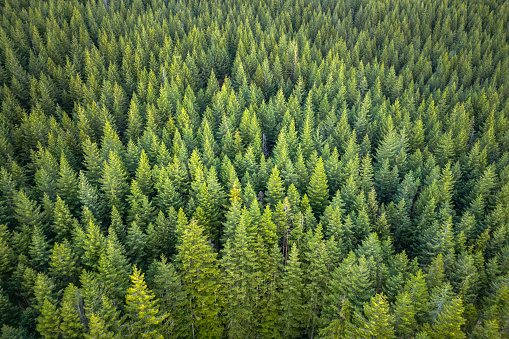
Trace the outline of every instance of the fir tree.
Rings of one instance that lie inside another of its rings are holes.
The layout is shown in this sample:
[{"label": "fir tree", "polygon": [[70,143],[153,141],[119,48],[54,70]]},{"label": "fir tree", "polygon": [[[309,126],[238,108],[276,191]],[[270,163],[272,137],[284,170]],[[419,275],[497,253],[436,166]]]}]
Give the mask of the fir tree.
[{"label": "fir tree", "polygon": [[379,338],[396,338],[394,331],[394,316],[389,313],[389,305],[386,297],[382,294],[377,294],[371,298],[370,302],[364,305],[364,313],[365,319],[362,320],[363,325],[359,330],[359,334],[363,336]]},{"label": "fir tree", "polygon": [[142,338],[156,338],[161,339],[163,337],[160,331],[161,324],[168,316],[167,312],[160,314],[158,302],[155,298],[154,294],[147,287],[144,280],[144,274],[138,269],[134,267],[132,276],[130,276],[132,285],[128,288],[126,296],[126,310],[128,314],[129,321],[128,326],[128,331],[129,335]]},{"label": "fir tree", "polygon": [[324,164],[322,158],[319,158],[318,162],[311,177],[307,191],[307,194],[310,200],[311,207],[312,207],[314,212],[317,216],[322,214],[328,204],[329,194],[328,184],[327,177],[325,173]]},{"label": "fir tree", "polygon": [[299,260],[298,251],[295,243],[292,247],[288,261],[283,275],[281,301],[281,333],[283,337],[298,337],[302,331],[303,321],[303,303],[304,301],[302,297],[303,285],[302,279],[303,281],[302,271],[300,267],[301,264]]},{"label": "fir tree", "polygon": [[217,337],[222,332],[219,323],[218,314],[220,309],[218,292],[219,290],[219,272],[216,260],[216,256],[203,234],[203,227],[193,220],[189,224],[184,231],[182,235],[182,241],[178,246],[178,251],[177,258],[181,275],[182,283],[186,301],[183,306],[183,312],[185,316],[182,320],[186,327],[183,326],[184,333],[192,333],[193,337],[208,338]]}]

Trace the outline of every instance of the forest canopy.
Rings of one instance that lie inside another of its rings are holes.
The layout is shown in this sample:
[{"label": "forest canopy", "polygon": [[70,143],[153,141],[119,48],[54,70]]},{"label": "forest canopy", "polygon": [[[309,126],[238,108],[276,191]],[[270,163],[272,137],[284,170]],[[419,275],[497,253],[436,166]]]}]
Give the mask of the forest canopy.
[{"label": "forest canopy", "polygon": [[0,11],[0,338],[420,338],[509,338],[509,1],[488,0],[293,0],[3,0]]}]

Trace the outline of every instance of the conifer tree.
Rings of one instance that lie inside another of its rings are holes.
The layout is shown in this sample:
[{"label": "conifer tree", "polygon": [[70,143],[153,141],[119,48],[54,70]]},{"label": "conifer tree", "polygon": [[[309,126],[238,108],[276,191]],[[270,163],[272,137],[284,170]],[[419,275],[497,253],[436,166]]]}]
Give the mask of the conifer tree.
[{"label": "conifer tree", "polygon": [[82,259],[84,264],[91,268],[97,268],[99,265],[99,260],[105,248],[105,241],[104,236],[101,231],[98,225],[97,226],[91,219],[86,227],[84,232],[82,245],[84,254]]},{"label": "conifer tree", "polygon": [[267,189],[265,201],[273,207],[275,207],[279,201],[283,199],[285,195],[282,179],[281,178],[277,166],[272,169],[272,173],[267,184]]},{"label": "conifer tree", "polygon": [[415,318],[416,310],[415,312],[414,302],[408,292],[403,292],[398,295],[395,306],[394,310],[395,328],[395,332],[397,336],[403,338],[407,338],[411,337],[417,326]]},{"label": "conifer tree", "polygon": [[224,271],[223,283],[225,291],[231,291],[225,295],[224,306],[225,317],[228,329],[228,335],[233,338],[249,337],[252,332],[256,330],[256,322],[254,313],[256,300],[256,293],[253,279],[255,279],[257,270],[256,261],[254,255],[253,250],[249,248],[252,240],[246,230],[246,218],[243,218],[237,226],[235,232],[234,238],[228,241],[224,249],[224,256],[222,262],[222,267]]},{"label": "conifer tree", "polygon": [[39,226],[35,226],[33,230],[31,243],[30,245],[29,252],[32,260],[31,261],[34,267],[35,268],[41,271],[45,271],[47,269],[48,257],[49,252],[48,249],[49,246],[46,240],[46,237]]},{"label": "conifer tree", "polygon": [[72,217],[72,215],[66,203],[57,195],[54,212],[54,218],[53,230],[56,235],[55,239],[60,242],[69,237],[77,224],[78,223],[76,219]]},{"label": "conifer tree", "polygon": [[127,175],[122,161],[119,155],[111,150],[108,161],[104,163],[101,180],[102,188],[108,208],[112,209],[114,205],[122,215],[124,208],[124,200],[128,192]]},{"label": "conifer tree", "polygon": [[364,305],[364,313],[365,319],[361,319],[362,326],[359,330],[359,334],[362,336],[388,339],[391,338],[396,338],[394,331],[394,316],[389,313],[389,305],[386,297],[382,294],[377,294],[372,297],[370,301]]},{"label": "conifer tree", "polygon": [[464,308],[460,297],[452,299],[449,303],[444,306],[442,311],[438,315],[438,317],[433,327],[432,338],[448,338],[455,339],[466,338],[465,333],[461,330],[461,326],[465,323],[465,319],[463,318],[463,314]]},{"label": "conifer tree", "polygon": [[125,256],[123,247],[118,240],[115,232],[111,227],[106,242],[106,249],[101,255],[98,266],[99,280],[103,282],[111,299],[121,303],[126,291],[128,287],[128,280],[130,269],[129,264]]},{"label": "conifer tree", "polygon": [[14,252],[12,248],[9,243],[10,233],[7,228],[6,225],[0,224],[0,281],[9,278],[10,274],[13,269],[15,257]]},{"label": "conifer tree", "polygon": [[61,335],[66,338],[82,338],[84,333],[84,327],[80,320],[80,316],[78,311],[80,300],[78,289],[71,283],[65,288],[63,297],[62,301],[62,305],[60,309],[61,320],[60,327]]},{"label": "conifer tree", "polygon": [[310,204],[313,209],[314,215],[321,215],[327,206],[329,197],[329,193],[327,177],[325,173],[324,164],[322,158],[319,158],[318,162],[311,177],[307,191],[307,194],[310,200]]},{"label": "conifer tree", "polygon": [[302,297],[303,285],[302,279],[303,281],[302,271],[300,267],[301,263],[300,261],[296,244],[293,244],[288,261],[285,268],[285,272],[283,275],[281,301],[281,332],[282,336],[287,338],[300,336],[303,324],[303,303],[304,301]]},{"label": "conifer tree", "polygon": [[71,213],[75,213],[78,202],[78,180],[76,174],[68,162],[63,152],[60,161],[60,166],[59,177],[57,181],[58,193],[63,200],[68,204]]},{"label": "conifer tree", "polygon": [[160,314],[158,302],[151,290],[148,289],[144,280],[144,274],[134,266],[132,275],[130,276],[132,285],[128,288],[126,296],[126,309],[129,320],[127,332],[132,336],[143,338],[153,338],[162,339],[163,337],[160,331],[161,324],[168,316],[167,312]]},{"label": "conifer tree", "polygon": [[48,338],[52,338],[56,339],[59,338],[60,330],[60,315],[58,311],[56,306],[50,299],[46,298],[43,302],[42,306],[40,310],[41,313],[37,319],[37,330],[42,337]]},{"label": "conifer tree", "polygon": [[221,335],[220,322],[218,318],[218,314],[220,309],[219,300],[219,280],[220,278],[216,260],[216,256],[203,234],[204,230],[195,220],[192,220],[183,232],[181,242],[178,246],[178,251],[177,258],[181,274],[181,278],[186,301],[183,307],[184,318],[182,320],[184,333],[192,333],[194,337],[207,338],[213,338]]},{"label": "conifer tree", "polygon": [[162,256],[160,261],[156,261],[151,265],[155,265],[153,282],[154,288],[153,290],[156,297],[159,299],[162,313],[168,313],[170,316],[162,323],[162,334],[167,337],[175,333],[185,333],[186,328],[185,323],[180,320],[184,317],[182,305],[185,301],[183,292],[180,280],[180,276],[172,262],[167,261],[166,257]]},{"label": "conifer tree", "polygon": [[107,326],[104,319],[103,319],[94,313],[92,313],[90,317],[90,321],[88,326],[90,334],[85,334],[86,339],[115,339],[120,338],[120,333],[113,333],[112,331],[108,331]]},{"label": "conifer tree", "polygon": [[61,282],[63,281],[68,283],[76,280],[79,270],[77,263],[77,259],[69,241],[65,240],[63,243],[55,243],[51,253],[49,265],[50,266],[49,270],[50,274],[57,278],[57,281]]}]

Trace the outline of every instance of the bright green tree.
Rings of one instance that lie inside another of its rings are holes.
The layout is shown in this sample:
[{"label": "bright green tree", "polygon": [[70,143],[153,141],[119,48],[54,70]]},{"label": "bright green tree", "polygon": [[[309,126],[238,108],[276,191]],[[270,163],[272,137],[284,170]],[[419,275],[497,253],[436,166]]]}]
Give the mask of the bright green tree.
[{"label": "bright green tree", "polygon": [[47,298],[43,302],[42,306],[40,310],[40,314],[37,320],[37,324],[36,328],[40,335],[45,338],[52,339],[52,338],[57,339],[59,338],[60,330],[60,315],[54,302]]},{"label": "bright green tree", "polygon": [[285,194],[283,183],[276,165],[272,170],[272,172],[269,178],[267,185],[266,197],[265,199],[267,203],[271,205],[272,209],[276,206],[278,202],[284,198]]},{"label": "bright green tree", "polygon": [[432,338],[460,339],[466,337],[465,333],[462,331],[461,326],[466,323],[463,317],[463,313],[464,309],[461,297],[456,297],[458,298],[453,298],[450,302],[445,305],[442,310],[439,314],[433,326]]},{"label": "bright green tree", "polygon": [[184,335],[192,333],[193,337],[208,338],[214,338],[221,335],[220,321],[218,315],[220,310],[219,299],[219,285],[220,275],[216,260],[216,256],[206,238],[203,234],[204,230],[195,220],[192,220],[182,234],[182,242],[178,246],[178,252],[177,256],[186,303],[182,306],[185,317],[182,321],[186,324]]},{"label": "bright green tree", "polygon": [[134,266],[132,275],[130,276],[132,285],[128,289],[125,297],[126,301],[126,309],[128,316],[128,332],[130,336],[141,338],[153,338],[162,339],[163,337],[160,331],[161,324],[169,315],[165,313],[160,314],[158,302],[151,290],[148,289],[144,280],[144,274]]},{"label": "bright green tree", "polygon": [[79,271],[79,267],[77,265],[77,259],[75,254],[68,240],[64,240],[64,242],[60,243],[55,243],[51,253],[49,265],[50,266],[49,270],[50,274],[56,278],[58,282],[63,282],[68,283],[76,280]]},{"label": "bright green tree", "polygon": [[84,332],[84,326],[81,321],[79,312],[80,306],[80,297],[78,288],[71,283],[65,288],[60,309],[61,321],[60,325],[60,329],[62,337],[67,338],[83,338]]},{"label": "bright green tree", "polygon": [[394,309],[395,329],[396,335],[400,338],[411,338],[413,334],[417,327],[417,323],[415,319],[416,310],[415,312],[414,302],[411,298],[410,293],[405,291],[405,292],[400,293],[397,297]]},{"label": "bright green tree", "polygon": [[396,338],[394,331],[394,316],[389,313],[389,304],[386,297],[382,294],[375,294],[368,303],[364,304],[364,316],[366,317],[361,320],[362,325],[359,329],[359,333],[361,337],[387,339]]}]

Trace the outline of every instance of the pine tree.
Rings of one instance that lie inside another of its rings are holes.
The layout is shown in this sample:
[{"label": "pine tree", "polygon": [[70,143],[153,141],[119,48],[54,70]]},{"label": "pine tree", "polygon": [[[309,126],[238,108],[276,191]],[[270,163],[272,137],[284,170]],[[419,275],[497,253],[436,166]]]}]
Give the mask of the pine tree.
[{"label": "pine tree", "polygon": [[82,143],[84,158],[85,173],[89,181],[93,185],[98,185],[100,180],[102,169],[104,159],[102,157],[99,150],[97,145],[95,142],[91,142],[90,138],[86,138],[84,142]]},{"label": "pine tree", "polygon": [[41,271],[45,271],[47,269],[48,257],[48,248],[49,246],[47,240],[46,242],[46,237],[39,226],[35,226],[32,235],[32,239],[29,250],[33,267]]},{"label": "pine tree", "polygon": [[144,150],[142,150],[141,153],[138,167],[136,171],[136,180],[143,194],[150,197],[152,195],[153,191],[152,173],[149,162],[148,158]]},{"label": "pine tree", "polygon": [[169,317],[163,322],[161,331],[164,337],[168,337],[175,333],[186,333],[185,323],[181,321],[184,317],[182,305],[185,303],[185,297],[181,285],[180,276],[172,262],[167,261],[166,257],[161,256],[161,261],[156,261],[151,265],[151,269],[154,269],[153,288],[155,296],[160,300],[161,312],[170,314],[171,318]]},{"label": "pine tree", "polygon": [[426,316],[426,312],[428,311],[428,305],[429,301],[428,290],[426,285],[425,276],[420,269],[415,275],[411,275],[407,281],[404,287],[404,292],[408,292],[411,301],[413,302],[415,311],[415,317],[419,323],[423,323]]},{"label": "pine tree", "polygon": [[451,302],[444,306],[442,311],[440,312],[436,321],[433,328],[432,338],[446,338],[455,339],[466,338],[465,333],[461,330],[461,326],[465,323],[465,320],[462,315],[463,315],[464,308],[462,303],[462,299],[459,297],[451,300]]},{"label": "pine tree", "polygon": [[411,298],[410,293],[406,292],[401,292],[397,297],[397,298],[394,310],[395,328],[395,332],[398,337],[403,338],[410,338],[416,329],[417,325],[415,318],[416,310],[415,312],[414,302]]},{"label": "pine tree", "polygon": [[90,321],[88,326],[90,334],[86,334],[85,337],[88,339],[116,339],[120,338],[120,334],[112,332],[113,331],[108,331],[107,326],[104,319],[103,319],[94,313],[92,313],[90,317]]},{"label": "pine tree", "polygon": [[46,298],[43,302],[42,306],[40,310],[41,313],[37,319],[37,331],[45,338],[52,339],[50,338],[58,339],[60,332],[60,316],[56,306],[53,302]]},{"label": "pine tree", "polygon": [[55,239],[60,242],[64,240],[69,238],[73,230],[78,223],[76,219],[72,217],[72,215],[66,203],[58,196],[55,204],[53,230],[56,235]]},{"label": "pine tree", "polygon": [[133,263],[141,265],[144,262],[147,255],[147,251],[146,250],[147,246],[146,242],[147,238],[146,232],[145,234],[138,225],[136,221],[133,221],[130,226],[128,230],[126,240],[126,244],[128,249],[127,253]]},{"label": "pine tree", "polygon": [[372,338],[383,338],[387,339],[392,338],[396,338],[394,331],[394,316],[389,313],[389,304],[386,297],[382,294],[377,294],[371,298],[370,302],[364,305],[364,311],[365,319],[362,320],[363,326],[359,329],[360,335]]},{"label": "pine tree", "polygon": [[60,309],[61,319],[60,327],[61,335],[66,338],[83,338],[84,331],[84,327],[80,319],[80,315],[78,312],[80,302],[80,298],[78,289],[71,283],[65,288],[63,297],[62,301],[62,305]]},{"label": "pine tree", "polygon": [[212,338],[220,336],[221,332],[220,323],[218,317],[219,309],[219,280],[220,278],[216,260],[216,256],[203,234],[204,230],[196,221],[192,220],[183,232],[181,242],[178,246],[178,252],[177,256],[186,303],[182,306],[185,316],[182,320],[186,325],[184,333],[192,333],[193,337],[206,338]]},{"label": "pine tree", "polygon": [[307,191],[307,194],[310,200],[310,204],[316,216],[321,215],[327,206],[329,197],[329,193],[327,177],[325,173],[324,164],[322,158],[319,158],[318,162],[312,175],[309,184]]},{"label": "pine tree", "polygon": [[144,280],[144,274],[134,266],[132,275],[130,276],[132,285],[128,288],[126,296],[126,309],[129,320],[127,333],[131,336],[142,338],[153,338],[162,339],[163,337],[160,331],[161,324],[169,315],[165,313],[160,314],[158,302],[155,298],[154,294],[147,287]]},{"label": "pine tree", "polygon": [[284,338],[298,337],[301,333],[303,325],[303,303],[304,301],[302,297],[303,285],[303,277],[300,265],[301,265],[296,244],[293,244],[288,261],[286,265],[282,280],[281,309],[281,333]]},{"label": "pine tree", "polygon": [[98,266],[99,280],[103,282],[111,298],[121,304],[129,283],[128,279],[130,270],[130,266],[125,256],[123,247],[118,240],[115,231],[110,228],[109,235],[106,241],[106,249],[101,255]]},{"label": "pine tree", "polygon": [[122,215],[124,208],[124,200],[127,194],[129,187],[127,183],[127,175],[122,161],[119,155],[113,151],[109,153],[109,158],[107,162],[105,162],[101,179],[102,188],[108,208],[112,209],[114,205]]},{"label": "pine tree", "polygon": [[0,224],[0,281],[6,280],[10,275],[14,267],[14,262],[15,258],[13,250],[9,243],[10,237],[10,233],[7,228],[6,225]]},{"label": "pine tree", "polygon": [[284,198],[285,194],[282,180],[279,172],[277,166],[272,169],[272,173],[267,184],[267,189],[265,201],[273,207],[275,207],[278,202]]},{"label": "pine tree", "polygon": [[99,265],[99,260],[105,248],[105,241],[104,236],[101,231],[98,225],[91,220],[86,227],[82,244],[83,248],[84,255],[82,259],[84,264],[91,268],[96,269]]},{"label": "pine tree", "polygon": [[41,226],[42,219],[42,215],[40,211],[40,206],[38,206],[36,202],[30,199],[27,195],[24,190],[20,190],[16,196],[14,209],[15,211],[15,217],[18,222],[18,227],[20,230],[24,224],[30,227]]},{"label": "pine tree", "polygon": [[254,279],[256,279],[256,262],[253,251],[250,247],[252,240],[246,230],[246,226],[247,218],[243,218],[237,226],[235,232],[234,238],[227,242],[223,252],[224,256],[221,265],[224,271],[223,282],[225,291],[230,291],[225,295],[224,306],[224,310],[228,331],[228,335],[232,338],[242,338],[249,337],[256,329],[256,323],[254,311],[256,300],[256,295]]},{"label": "pine tree", "polygon": [[66,202],[70,209],[71,213],[76,213],[76,209],[78,204],[78,182],[76,174],[68,162],[63,152],[60,161],[60,166],[59,177],[57,181],[58,193],[62,199]]},{"label": "pine tree", "polygon": [[83,172],[84,171],[80,171],[79,178],[79,182],[78,186],[79,190],[78,196],[80,201],[83,206],[88,208],[96,218],[101,219],[103,218],[104,211],[103,202],[99,194],[99,192],[96,186],[91,184]]},{"label": "pine tree", "polygon": [[50,274],[56,278],[58,282],[64,282],[65,285],[76,280],[78,276],[79,269],[77,265],[77,259],[75,254],[72,248],[70,243],[65,239],[63,243],[55,243],[51,253],[49,265],[50,266],[49,270]]}]

